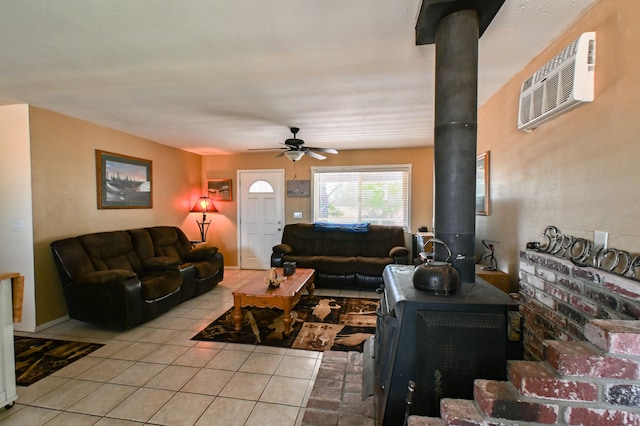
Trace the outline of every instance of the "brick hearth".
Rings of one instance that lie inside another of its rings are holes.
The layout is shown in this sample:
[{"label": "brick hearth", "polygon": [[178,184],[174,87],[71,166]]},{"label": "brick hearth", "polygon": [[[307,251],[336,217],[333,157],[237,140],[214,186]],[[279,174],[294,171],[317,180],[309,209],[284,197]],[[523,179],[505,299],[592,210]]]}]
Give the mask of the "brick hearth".
[{"label": "brick hearth", "polygon": [[306,409],[302,424],[304,426],[332,425],[337,426],[375,426],[375,408],[374,397],[370,396],[366,400],[362,401],[363,354],[356,352],[344,352],[328,351],[323,353],[323,357]]}]

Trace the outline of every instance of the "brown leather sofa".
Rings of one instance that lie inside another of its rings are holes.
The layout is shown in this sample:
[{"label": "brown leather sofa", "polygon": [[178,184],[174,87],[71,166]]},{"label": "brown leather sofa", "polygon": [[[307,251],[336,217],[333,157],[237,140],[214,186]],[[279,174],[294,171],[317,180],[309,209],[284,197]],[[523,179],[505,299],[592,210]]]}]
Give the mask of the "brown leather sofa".
[{"label": "brown leather sofa", "polygon": [[395,263],[404,264],[409,263],[409,250],[405,247],[404,232],[401,227],[379,225],[359,224],[355,228],[351,225],[298,223],[286,225],[283,230],[282,242],[272,248],[271,266],[279,267],[285,262],[296,262],[296,267],[316,269],[315,286],[319,288],[339,288],[376,289],[383,284],[382,273],[386,265]]},{"label": "brown leather sofa", "polygon": [[213,288],[224,278],[224,258],[216,247],[205,246],[193,248],[185,234],[177,227],[162,226],[129,230],[93,233],[55,241],[50,244],[62,286],[70,318],[122,329],[127,329],[156,317],[182,302]]}]

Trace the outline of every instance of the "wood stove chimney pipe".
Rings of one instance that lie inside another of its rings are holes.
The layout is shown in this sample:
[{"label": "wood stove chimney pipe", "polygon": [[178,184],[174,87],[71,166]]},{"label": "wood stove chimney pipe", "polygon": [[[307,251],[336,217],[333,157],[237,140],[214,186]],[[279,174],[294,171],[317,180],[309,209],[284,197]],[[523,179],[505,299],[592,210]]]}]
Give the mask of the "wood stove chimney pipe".
[{"label": "wood stove chimney pipe", "polygon": [[[435,181],[434,196],[434,236],[445,242],[452,254],[450,261],[460,274],[462,284],[475,283],[475,170],[477,146],[477,100],[478,40],[503,4],[505,0],[423,0],[416,27],[416,45],[436,43],[434,154],[434,177]],[[444,247],[437,247],[435,255],[436,260],[445,260]]]}]

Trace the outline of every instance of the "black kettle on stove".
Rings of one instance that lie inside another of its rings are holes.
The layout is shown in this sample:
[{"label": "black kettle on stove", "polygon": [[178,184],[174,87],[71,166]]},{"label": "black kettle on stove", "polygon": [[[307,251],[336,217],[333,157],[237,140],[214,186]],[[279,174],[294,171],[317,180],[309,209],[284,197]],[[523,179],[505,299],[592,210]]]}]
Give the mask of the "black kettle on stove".
[{"label": "black kettle on stove", "polygon": [[461,281],[460,274],[452,264],[448,262],[451,256],[451,251],[444,241],[436,238],[432,238],[425,243],[425,247],[429,244],[443,244],[449,254],[444,261],[433,260],[428,256],[421,254],[421,258],[425,259],[423,263],[419,264],[414,270],[412,280],[415,288],[432,293],[436,295],[448,295],[454,293],[459,289]]}]

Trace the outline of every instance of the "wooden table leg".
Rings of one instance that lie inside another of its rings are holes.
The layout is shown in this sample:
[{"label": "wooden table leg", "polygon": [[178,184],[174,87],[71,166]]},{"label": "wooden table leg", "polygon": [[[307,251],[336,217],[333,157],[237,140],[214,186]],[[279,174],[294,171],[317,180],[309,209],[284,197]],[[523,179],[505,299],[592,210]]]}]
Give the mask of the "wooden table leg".
[{"label": "wooden table leg", "polygon": [[241,330],[242,326],[242,317],[241,300],[241,296],[237,295],[235,296],[234,297],[234,310],[233,314],[234,324],[234,330],[239,331]]},{"label": "wooden table leg", "polygon": [[284,308],[283,319],[283,323],[284,329],[283,331],[285,335],[289,335],[291,331],[292,318],[291,317],[291,304],[290,302],[285,304]]},{"label": "wooden table leg", "polygon": [[312,297],[315,289],[314,281],[314,277],[312,276],[309,280],[306,287],[308,292],[308,294],[311,298]]}]

